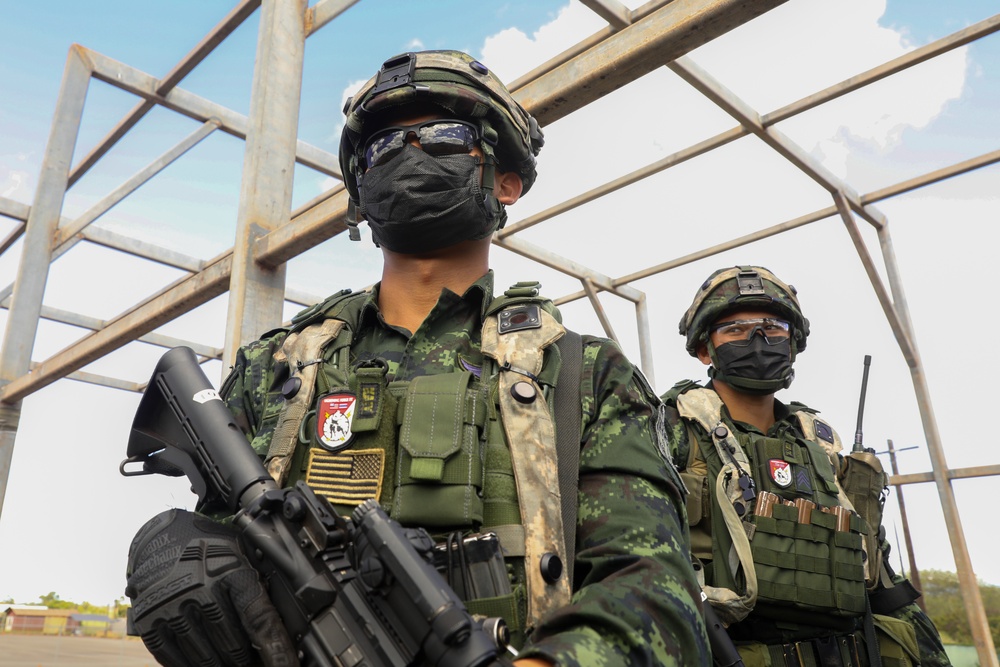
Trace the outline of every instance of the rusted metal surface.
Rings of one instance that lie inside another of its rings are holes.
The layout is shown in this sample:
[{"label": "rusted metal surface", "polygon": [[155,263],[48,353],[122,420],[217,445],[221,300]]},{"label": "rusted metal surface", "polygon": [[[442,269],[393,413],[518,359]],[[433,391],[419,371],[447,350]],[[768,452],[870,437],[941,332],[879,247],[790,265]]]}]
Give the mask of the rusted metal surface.
[{"label": "rusted metal surface", "polygon": [[674,0],[651,14],[607,38],[583,53],[515,91],[514,96],[545,126],[645,75],[738,26],[781,4],[786,0],[758,0],[754,2],[739,0]]}]

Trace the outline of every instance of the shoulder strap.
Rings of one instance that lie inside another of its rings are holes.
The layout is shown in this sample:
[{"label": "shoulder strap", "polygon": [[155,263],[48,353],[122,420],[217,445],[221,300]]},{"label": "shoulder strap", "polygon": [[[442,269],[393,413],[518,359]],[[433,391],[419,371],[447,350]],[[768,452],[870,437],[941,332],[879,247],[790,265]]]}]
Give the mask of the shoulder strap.
[{"label": "shoulder strap", "polygon": [[342,331],[345,324],[343,320],[327,319],[320,323],[291,333],[274,356],[275,361],[287,361],[293,379],[299,379],[297,390],[286,395],[265,461],[269,473],[279,484],[283,484],[287,478],[292,457],[297,443],[300,426],[314,398],[317,373],[322,364],[322,352]]},{"label": "shoulder strap", "polygon": [[556,442],[558,470],[565,538],[567,575],[572,587],[576,541],[580,448],[580,432],[582,417],[580,386],[582,371],[583,346],[580,334],[567,329],[565,335],[557,341],[561,363],[554,398],[555,402]]},{"label": "shoulder strap", "polygon": [[747,526],[742,519],[750,514],[739,516],[733,503],[743,501],[743,491],[738,482],[741,474],[749,474],[751,467],[746,453],[722,418],[723,402],[716,392],[706,388],[696,387],[679,394],[676,399],[678,413],[682,418],[698,423],[708,435],[715,448],[721,463],[721,468],[714,481],[714,496],[732,542],[725,564],[734,578],[739,568],[743,570],[745,582],[745,594],[739,595],[736,591],[719,587],[705,586],[702,591],[725,624],[742,621],[755,607],[758,591],[756,571],[751,552]]},{"label": "shoulder strap", "polygon": [[[527,591],[527,627],[532,628],[551,612],[570,604],[571,584],[567,575],[553,568],[553,555],[557,555],[563,563],[567,561],[554,422],[537,377],[544,364],[545,349],[565,335],[565,328],[547,311],[536,304],[526,312],[520,304],[486,317],[483,325],[481,351],[484,355],[495,360],[498,366],[498,393],[502,425],[509,444],[525,538],[524,542]],[[559,495],[557,508],[551,503]]]}]

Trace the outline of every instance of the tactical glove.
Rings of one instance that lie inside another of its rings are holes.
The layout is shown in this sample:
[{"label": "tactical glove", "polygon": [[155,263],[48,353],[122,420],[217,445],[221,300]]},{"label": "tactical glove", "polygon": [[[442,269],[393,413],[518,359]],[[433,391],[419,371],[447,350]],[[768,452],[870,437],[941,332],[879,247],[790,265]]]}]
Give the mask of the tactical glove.
[{"label": "tactical glove", "polygon": [[130,630],[138,633],[153,656],[165,667],[242,667],[262,664],[266,667],[298,667],[296,650],[256,572],[246,558],[238,532],[235,528],[187,511],[172,509],[155,516],[140,529],[131,543],[128,556],[126,593],[131,600]]}]

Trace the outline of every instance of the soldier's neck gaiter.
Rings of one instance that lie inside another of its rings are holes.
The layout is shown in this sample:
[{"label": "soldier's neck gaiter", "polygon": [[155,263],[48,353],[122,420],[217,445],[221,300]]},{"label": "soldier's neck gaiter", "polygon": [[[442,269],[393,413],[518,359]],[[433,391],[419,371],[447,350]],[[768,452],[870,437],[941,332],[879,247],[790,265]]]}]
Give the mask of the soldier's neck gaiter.
[{"label": "soldier's neck gaiter", "polygon": [[359,184],[361,211],[368,221],[375,243],[395,252],[413,254],[441,249],[462,241],[484,238],[500,227],[506,216],[503,207],[490,192],[483,193],[480,171],[481,162],[473,155],[431,156],[414,146],[406,146],[400,154],[387,163],[367,170]]},{"label": "soldier's neck gaiter", "polygon": [[762,394],[773,393],[788,386],[794,377],[791,360],[791,346],[788,338],[769,344],[764,336],[754,334],[748,344],[725,343],[714,350],[714,367],[709,369],[709,375],[714,379],[718,379],[749,393]]}]

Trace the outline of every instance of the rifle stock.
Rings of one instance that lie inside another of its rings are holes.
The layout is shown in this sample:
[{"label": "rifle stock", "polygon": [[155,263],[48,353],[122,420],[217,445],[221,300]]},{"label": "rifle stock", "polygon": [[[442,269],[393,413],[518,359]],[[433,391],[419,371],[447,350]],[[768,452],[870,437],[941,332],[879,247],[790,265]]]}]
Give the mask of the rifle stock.
[{"label": "rifle stock", "polygon": [[[444,667],[475,667],[510,664],[498,657],[504,646],[485,631],[431,564],[417,550],[413,543],[434,545],[424,531],[408,534],[372,500],[361,504],[347,520],[302,482],[284,490],[271,478],[216,391],[211,386],[189,347],[170,349],[159,361],[137,411],[121,472],[127,476],[147,474],[186,475],[202,505],[225,505],[235,513],[234,524],[241,528],[254,566],[268,584],[269,594],[291,636],[297,642],[304,667],[399,667],[422,664]],[[128,471],[125,465],[142,463],[142,470]]]}]

